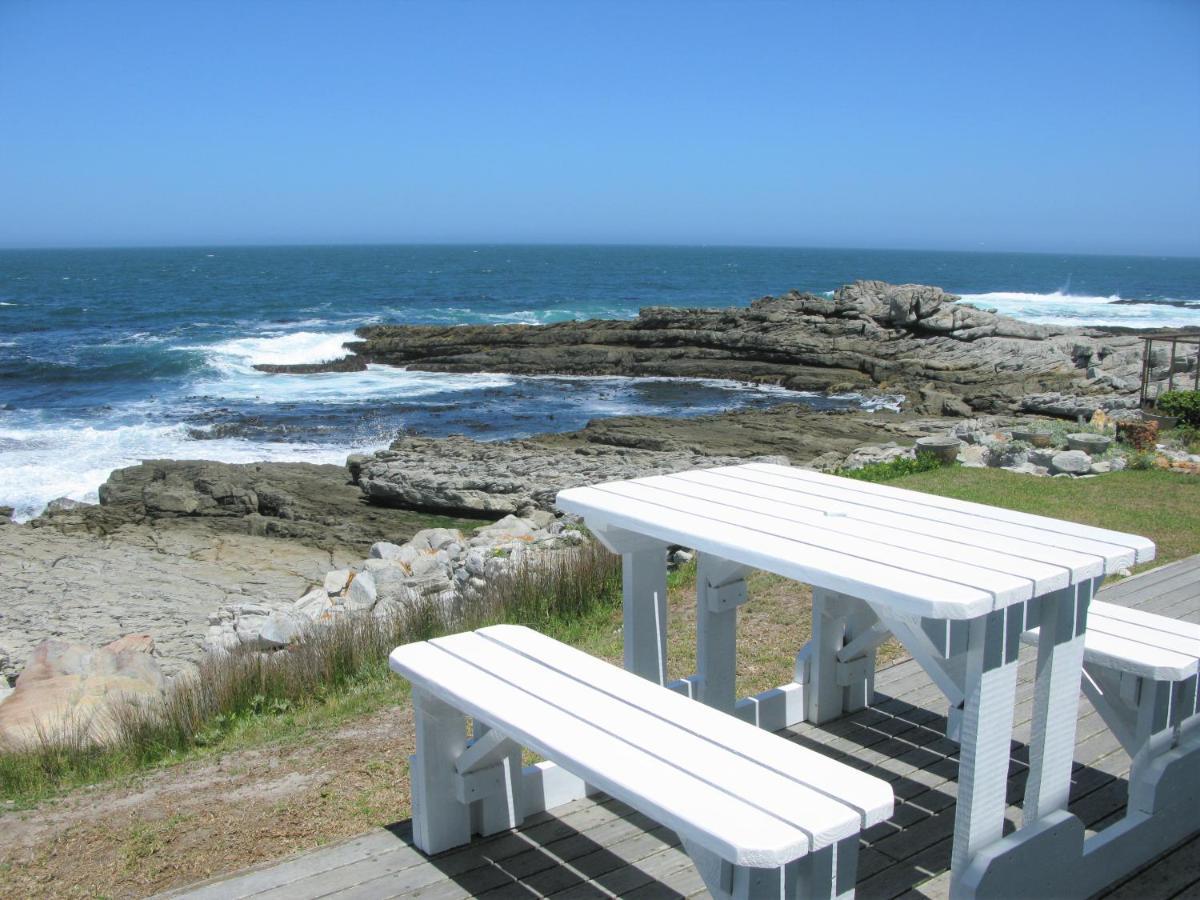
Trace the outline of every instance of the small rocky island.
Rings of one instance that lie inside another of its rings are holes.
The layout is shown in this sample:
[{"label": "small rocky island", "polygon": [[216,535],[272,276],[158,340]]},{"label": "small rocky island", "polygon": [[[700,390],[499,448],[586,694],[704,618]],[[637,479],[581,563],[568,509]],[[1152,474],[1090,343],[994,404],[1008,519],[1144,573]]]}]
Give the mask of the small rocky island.
[{"label": "small rocky island", "polygon": [[262,371],[282,374],[360,370],[373,363],[430,371],[723,378],[809,391],[880,391],[905,393],[909,408],[937,416],[1018,411],[1068,415],[1079,406],[1071,398],[1083,395],[1092,404],[1127,405],[1140,380],[1141,342],[1134,333],[1117,329],[1057,328],[1034,325],[973,307],[937,287],[862,281],[841,287],[830,297],[798,292],[756,300],[747,307],[708,309],[661,307],[643,309],[637,319],[571,321],[539,326],[507,325],[446,327],[381,325],[358,329],[359,340],[345,345],[352,355],[328,364],[257,367]]}]

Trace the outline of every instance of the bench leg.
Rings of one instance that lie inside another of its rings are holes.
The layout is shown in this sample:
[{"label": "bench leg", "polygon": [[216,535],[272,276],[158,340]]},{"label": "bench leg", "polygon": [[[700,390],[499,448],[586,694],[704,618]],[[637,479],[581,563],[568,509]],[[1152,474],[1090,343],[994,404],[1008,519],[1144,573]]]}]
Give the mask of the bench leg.
[{"label": "bench leg", "polygon": [[432,855],[469,842],[471,838],[471,819],[469,805],[458,800],[456,794],[457,779],[456,762],[467,746],[466,717],[459,711],[415,686],[411,694],[415,723],[416,751],[411,763],[411,775],[414,842],[420,850]]},{"label": "bench leg", "polygon": [[710,893],[718,900],[805,900],[810,897],[825,900],[848,900],[854,896],[857,868],[859,836],[855,834],[836,843],[812,852],[798,860],[777,868],[760,868],[734,865],[686,839],[681,842],[691,858]]}]

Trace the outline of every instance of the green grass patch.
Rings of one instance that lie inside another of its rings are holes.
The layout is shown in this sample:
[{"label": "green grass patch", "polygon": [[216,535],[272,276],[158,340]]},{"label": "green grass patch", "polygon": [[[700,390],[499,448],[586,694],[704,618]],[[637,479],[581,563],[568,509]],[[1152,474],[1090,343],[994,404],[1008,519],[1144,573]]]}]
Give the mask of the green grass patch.
[{"label": "green grass patch", "polygon": [[895,486],[1062,519],[1144,536],[1154,541],[1158,550],[1155,566],[1200,552],[1200,478],[1154,469],[1116,472],[1095,478],[1040,478],[989,468],[947,468],[904,476],[894,482]]}]

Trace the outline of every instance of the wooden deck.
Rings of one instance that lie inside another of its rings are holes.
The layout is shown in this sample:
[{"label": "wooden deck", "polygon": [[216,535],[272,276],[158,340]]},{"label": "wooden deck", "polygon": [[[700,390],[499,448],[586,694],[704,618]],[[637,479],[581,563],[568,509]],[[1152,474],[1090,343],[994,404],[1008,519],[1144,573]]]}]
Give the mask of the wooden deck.
[{"label": "wooden deck", "polygon": [[[703,897],[709,894],[672,833],[617,802],[603,798],[572,803],[528,820],[523,827],[429,859],[413,848],[408,820],[335,846],[173,893],[191,898],[334,898],[486,898]],[[956,789],[957,746],[945,738],[945,701],[917,664],[909,660],[878,671],[875,706],[824,726],[800,725],[781,734],[891,782],[898,802],[892,819],[865,832],[859,866],[859,898],[946,897]],[[1081,703],[1070,809],[1095,832],[1124,814],[1129,758],[1085,699]],[[1102,591],[1102,599],[1200,623],[1200,555],[1125,580]],[[1200,835],[1192,837],[1122,884],[1115,885],[1103,896],[1118,899],[1200,896]],[[1019,823],[1025,776],[1032,689],[1032,649],[1024,650],[1008,789],[1010,827]]]}]

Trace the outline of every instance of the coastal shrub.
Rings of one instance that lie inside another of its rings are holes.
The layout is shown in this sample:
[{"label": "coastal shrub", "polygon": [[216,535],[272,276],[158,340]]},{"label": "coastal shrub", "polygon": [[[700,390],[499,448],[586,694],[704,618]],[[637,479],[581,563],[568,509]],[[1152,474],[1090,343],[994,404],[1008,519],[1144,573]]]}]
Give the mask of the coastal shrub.
[{"label": "coastal shrub", "polygon": [[1194,390],[1178,390],[1164,393],[1157,399],[1156,408],[1161,414],[1178,417],[1182,423],[1195,427],[1200,427],[1200,391]]},{"label": "coastal shrub", "polygon": [[915,458],[904,457],[882,462],[869,464],[855,469],[837,469],[835,474],[854,479],[872,482],[882,482],[917,473],[930,471],[942,468],[943,464],[933,453],[918,452]]},{"label": "coastal shrub", "polygon": [[587,542],[572,552],[543,557],[533,555],[507,575],[489,581],[487,588],[461,610],[450,611],[432,599],[407,606],[401,615],[380,619],[370,614],[346,615],[306,631],[285,653],[240,652],[205,656],[195,673],[172,681],[161,703],[114,706],[108,740],[101,746],[90,740],[88,728],[69,725],[53,735],[41,734],[33,747],[0,750],[0,799],[29,801],[74,785],[91,782],[177,758],[198,749],[218,747],[231,735],[253,723],[282,720],[362,690],[399,688],[400,682],[388,669],[387,656],[396,645],[497,622],[522,623],[565,638],[589,616],[608,613],[620,603],[621,560],[596,542]]}]

